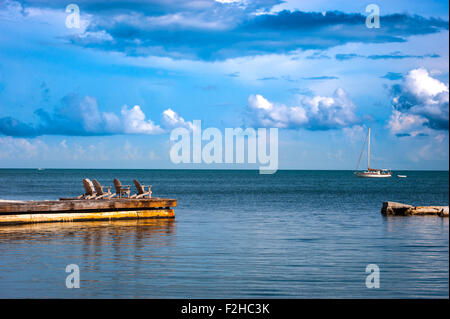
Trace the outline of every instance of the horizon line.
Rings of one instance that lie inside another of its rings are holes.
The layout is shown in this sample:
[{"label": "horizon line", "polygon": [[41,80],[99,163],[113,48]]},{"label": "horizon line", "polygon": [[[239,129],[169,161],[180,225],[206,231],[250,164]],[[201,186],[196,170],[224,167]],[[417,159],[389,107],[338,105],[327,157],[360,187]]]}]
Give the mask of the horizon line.
[{"label": "horizon line", "polygon": [[[173,171],[179,170],[202,171],[260,171],[256,168],[249,169],[243,168],[184,168],[73,168],[61,168],[39,167],[0,167],[0,170],[175,170]],[[310,169],[304,168],[302,169],[279,169],[276,171],[360,171],[362,170],[348,169]],[[449,172],[449,170],[435,169],[389,169],[392,171],[430,171],[445,172]]]}]

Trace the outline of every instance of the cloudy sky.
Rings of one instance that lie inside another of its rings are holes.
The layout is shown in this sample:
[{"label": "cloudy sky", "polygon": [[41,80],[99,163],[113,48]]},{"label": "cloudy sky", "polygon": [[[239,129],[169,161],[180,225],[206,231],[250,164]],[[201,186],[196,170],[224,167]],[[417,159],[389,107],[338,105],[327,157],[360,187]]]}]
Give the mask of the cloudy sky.
[{"label": "cloudy sky", "polygon": [[[449,169],[449,13],[448,1],[387,1],[225,0],[175,0],[119,1],[81,0],[72,2],[80,8],[80,21],[69,19],[66,10],[71,1],[0,0],[0,167],[115,168],[180,168],[169,160],[170,132],[175,127],[191,128],[193,120],[201,120],[203,128],[279,127],[279,165],[281,169],[355,169],[368,126],[372,128],[373,167],[397,169]],[[372,2],[380,8],[380,28],[366,27],[366,6]],[[205,164],[195,164],[186,168],[210,168]]]}]

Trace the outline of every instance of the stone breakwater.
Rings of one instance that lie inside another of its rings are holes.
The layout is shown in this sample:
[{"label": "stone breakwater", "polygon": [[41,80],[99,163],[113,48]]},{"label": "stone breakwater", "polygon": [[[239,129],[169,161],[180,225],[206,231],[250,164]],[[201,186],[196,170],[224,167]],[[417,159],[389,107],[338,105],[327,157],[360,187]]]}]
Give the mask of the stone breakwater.
[{"label": "stone breakwater", "polygon": [[381,211],[382,214],[388,216],[402,216],[429,215],[433,215],[443,217],[449,217],[449,206],[414,206],[406,204],[387,201],[389,202],[383,202],[383,205]]}]

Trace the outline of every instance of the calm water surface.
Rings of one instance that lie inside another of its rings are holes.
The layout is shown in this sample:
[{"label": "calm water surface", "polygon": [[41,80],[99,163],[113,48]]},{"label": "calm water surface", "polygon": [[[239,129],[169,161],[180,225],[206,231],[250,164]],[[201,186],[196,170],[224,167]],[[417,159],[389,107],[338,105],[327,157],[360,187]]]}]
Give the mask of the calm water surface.
[{"label": "calm water surface", "polygon": [[[145,184],[152,184],[154,196],[177,198],[176,220],[167,220],[61,223],[0,227],[0,298],[37,297],[78,298],[82,297],[107,298],[249,298],[254,297],[283,298],[416,298],[449,297],[449,218],[429,217],[383,217],[380,212],[382,202],[388,200],[410,203],[414,205],[449,205],[449,172],[394,172],[408,175],[408,179],[358,179],[350,171],[280,171],[273,175],[259,175],[257,171],[117,170],[0,170],[0,198],[5,199],[53,199],[83,194],[81,180],[86,177],[98,179],[102,184],[111,185],[115,176],[128,185],[135,177]],[[81,289],[67,289],[65,285],[67,264],[79,264],[81,275]],[[365,285],[365,267],[373,263],[380,267],[380,289],[367,289]]]}]

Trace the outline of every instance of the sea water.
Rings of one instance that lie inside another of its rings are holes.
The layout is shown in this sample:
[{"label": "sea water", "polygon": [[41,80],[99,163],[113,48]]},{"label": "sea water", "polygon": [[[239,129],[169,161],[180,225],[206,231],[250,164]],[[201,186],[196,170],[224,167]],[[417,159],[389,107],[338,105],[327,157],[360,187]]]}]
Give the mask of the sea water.
[{"label": "sea water", "polygon": [[[218,170],[38,170],[0,169],[0,199],[35,200],[48,200],[79,195],[84,192],[81,180],[88,177],[111,187],[114,177],[131,186],[135,177],[144,185],[152,185],[153,196],[178,199],[175,220],[135,220],[104,222],[55,223],[0,227],[0,298],[11,298],[260,298],[449,298],[449,218],[424,216],[408,217],[384,217],[380,212],[383,201],[395,201],[416,205],[449,205],[449,172],[411,171],[395,172],[391,179],[359,179],[350,171],[279,171],[273,175],[260,175],[258,171]],[[80,272],[80,288],[67,289],[66,284],[66,265],[78,265]],[[366,266],[375,263],[379,268],[379,288],[366,288]],[[408,178],[397,178],[396,174],[405,174]]]}]

